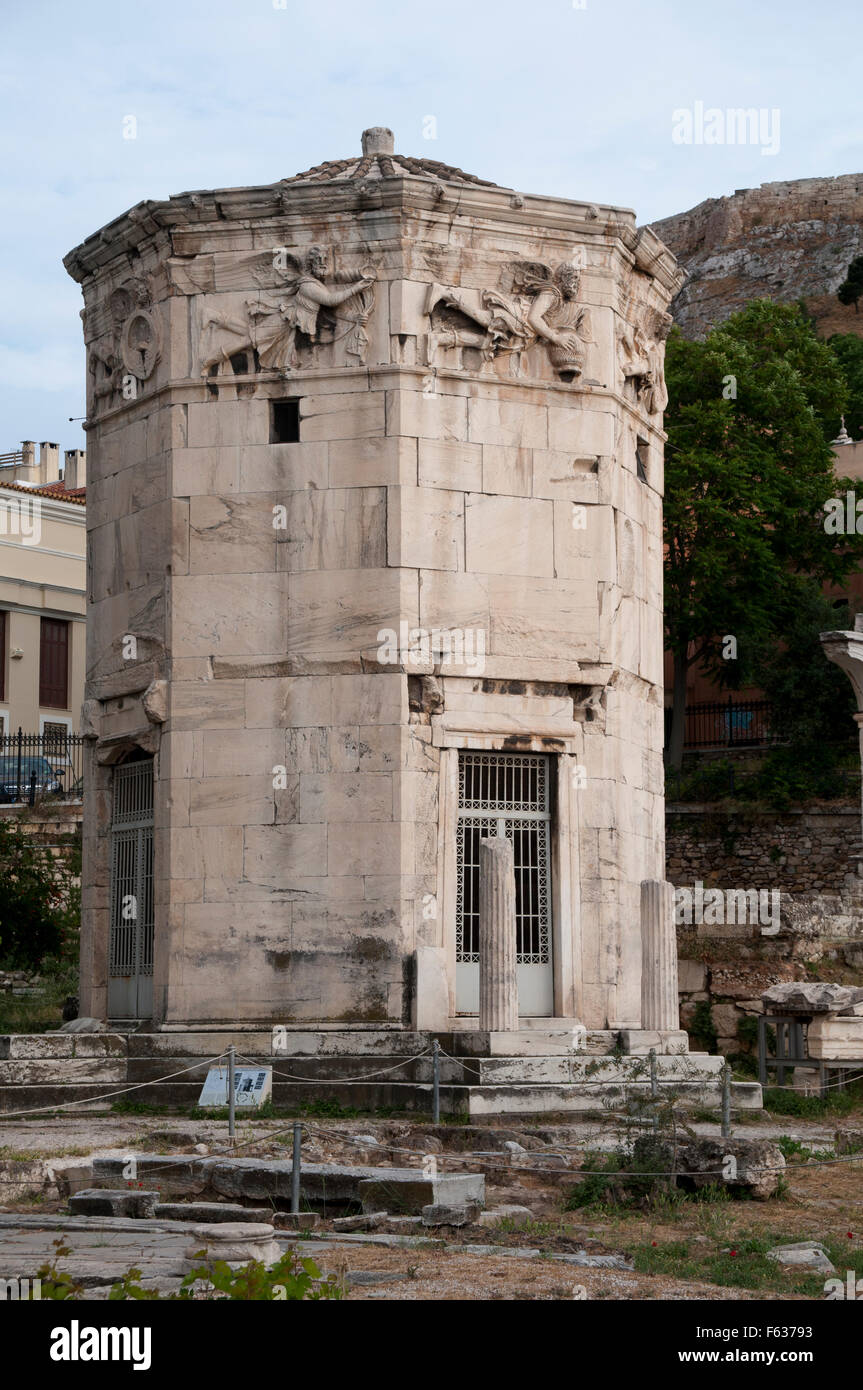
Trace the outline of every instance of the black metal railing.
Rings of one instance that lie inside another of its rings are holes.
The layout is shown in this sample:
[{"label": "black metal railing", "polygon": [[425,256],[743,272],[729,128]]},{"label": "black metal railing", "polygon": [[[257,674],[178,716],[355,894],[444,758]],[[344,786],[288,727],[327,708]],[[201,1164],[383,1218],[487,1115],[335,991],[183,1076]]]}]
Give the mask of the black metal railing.
[{"label": "black metal railing", "polygon": [[81,800],[83,792],[83,736],[62,730],[27,735],[20,727],[16,734],[0,735],[0,804],[22,803],[32,805],[50,800],[67,802]]},{"label": "black metal railing", "polygon": [[686,712],[684,748],[755,747],[769,745],[777,736],[773,726],[773,709],[771,703],[765,700],[741,701],[731,697],[723,701],[701,702],[689,705]]}]

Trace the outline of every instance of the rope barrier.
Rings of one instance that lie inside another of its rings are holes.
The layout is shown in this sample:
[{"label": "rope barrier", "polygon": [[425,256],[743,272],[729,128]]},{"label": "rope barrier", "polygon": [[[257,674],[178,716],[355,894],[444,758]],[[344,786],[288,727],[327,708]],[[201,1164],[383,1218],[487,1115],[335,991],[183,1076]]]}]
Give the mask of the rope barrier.
[{"label": "rope barrier", "polygon": [[0,1122],[7,1119],[24,1118],[31,1115],[51,1113],[74,1106],[83,1104],[94,1105],[111,1098],[129,1093],[147,1086],[161,1084],[206,1065],[212,1065],[228,1054],[221,1053],[212,1058],[200,1060],[192,1065],[165,1076],[134,1084],[125,1088],[98,1096],[58,1103],[53,1105],[15,1112],[0,1112]]}]

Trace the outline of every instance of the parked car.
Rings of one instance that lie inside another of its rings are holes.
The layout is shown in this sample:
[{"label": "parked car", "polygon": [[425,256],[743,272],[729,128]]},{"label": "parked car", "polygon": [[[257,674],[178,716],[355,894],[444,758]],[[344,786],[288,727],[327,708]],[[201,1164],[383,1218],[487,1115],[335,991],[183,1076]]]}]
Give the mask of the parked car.
[{"label": "parked car", "polygon": [[54,769],[45,757],[23,754],[19,760],[17,754],[0,756],[0,803],[6,804],[28,799],[35,772],[35,789],[37,796],[57,795],[63,793],[63,769]]}]

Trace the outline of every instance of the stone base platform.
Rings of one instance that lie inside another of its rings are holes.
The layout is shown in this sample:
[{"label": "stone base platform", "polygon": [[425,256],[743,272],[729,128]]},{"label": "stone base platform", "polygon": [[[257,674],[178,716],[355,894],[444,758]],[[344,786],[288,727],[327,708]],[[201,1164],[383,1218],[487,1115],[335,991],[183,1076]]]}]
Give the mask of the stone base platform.
[{"label": "stone base platform", "polygon": [[[390,1109],[428,1116],[432,1110],[432,1041],[440,1042],[440,1102],[442,1114],[477,1119],[515,1115],[580,1114],[619,1106],[650,1092],[649,1050],[655,1049],[657,1080],[662,1091],[673,1086],[685,1105],[716,1108],[721,1104],[722,1057],[685,1052],[686,1034],[627,1031],[589,1032],[575,1051],[571,1030],[532,1028],[513,1033],[460,1032],[440,1034],[379,1030],[306,1030],[273,1032],[188,1032],[0,1035],[0,1115],[77,1103],[71,1113],[107,1111],[116,1103],[132,1102],[181,1111],[196,1107],[208,1069],[230,1044],[235,1045],[238,1064],[273,1066],[273,1106],[289,1110],[317,1101],[330,1101],[363,1111]],[[732,1085],[733,1108],[759,1109],[763,1101],[758,1083],[738,1082]]]}]

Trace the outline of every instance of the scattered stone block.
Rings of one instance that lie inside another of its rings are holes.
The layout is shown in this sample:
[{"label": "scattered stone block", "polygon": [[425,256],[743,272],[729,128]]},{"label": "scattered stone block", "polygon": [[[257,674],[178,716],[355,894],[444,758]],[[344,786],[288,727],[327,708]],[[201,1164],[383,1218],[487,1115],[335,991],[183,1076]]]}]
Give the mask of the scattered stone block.
[{"label": "scattered stone block", "polygon": [[378,1229],[389,1222],[389,1216],[384,1210],[380,1212],[336,1218],[332,1222],[334,1230],[343,1232],[368,1231]]},{"label": "scattered stone block", "polygon": [[422,1224],[426,1227],[453,1226],[458,1227],[476,1223],[482,1207],[477,1203],[465,1203],[456,1205],[440,1204],[430,1204],[423,1207],[421,1215]]},{"label": "scattered stone block", "polygon": [[413,1216],[387,1216],[386,1226],[388,1233],[409,1235],[415,1233],[417,1229],[422,1227],[422,1218],[420,1214]]},{"label": "scattered stone block", "polygon": [[831,1060],[863,1060],[863,1017],[848,1016],[842,1017],[822,1015],[814,1019],[807,1029],[807,1044],[810,1057]]},{"label": "scattered stone block", "polygon": [[863,1129],[851,1127],[835,1130],[834,1145],[837,1154],[849,1154],[863,1151]]},{"label": "scattered stone block", "polygon": [[518,1204],[501,1204],[503,1205],[481,1211],[477,1219],[479,1225],[486,1227],[494,1227],[504,1221],[511,1223],[517,1227],[521,1227],[533,1221],[533,1214],[529,1208]]},{"label": "scattered stone block", "polygon": [[202,1223],[248,1222],[268,1224],[271,1220],[272,1214],[267,1208],[247,1208],[237,1205],[224,1203],[189,1202],[187,1203],[158,1203],[154,1210],[154,1217],[161,1219],[188,1221]]},{"label": "scattered stone block", "polygon": [[380,1177],[366,1178],[358,1184],[364,1212],[374,1212],[385,1209],[401,1214],[421,1214],[424,1207],[431,1205],[460,1205],[469,1201],[485,1206],[485,1179],[483,1174],[439,1174],[433,1177],[424,1177],[419,1170],[395,1170],[388,1175],[385,1170]]},{"label": "scattered stone block", "polygon": [[277,1212],[272,1215],[273,1224],[277,1229],[297,1232],[317,1229],[321,1223],[320,1214],[309,1211],[297,1213]]},{"label": "scattered stone block", "polygon": [[853,987],[825,982],[796,981],[775,985],[763,992],[762,999],[767,1006],[786,1012],[798,1012],[806,1014],[839,1013],[854,1006],[863,999],[863,987]]},{"label": "scattered stone block", "polygon": [[90,1188],[79,1191],[69,1198],[69,1211],[74,1215],[144,1218],[153,1217],[160,1195],[157,1191],[101,1189]]},{"label": "scattered stone block", "polygon": [[148,1145],[174,1147],[178,1149],[195,1145],[197,1137],[196,1133],[192,1130],[177,1128],[165,1128],[154,1130],[139,1136],[135,1143],[144,1146]]},{"label": "scattered stone block", "polygon": [[777,1145],[766,1139],[700,1137],[682,1144],[678,1149],[676,1159],[679,1185],[692,1185],[695,1189],[723,1184],[733,1192],[745,1190],[754,1198],[764,1200],[775,1194],[786,1166],[784,1157]]},{"label": "scattered stone block", "polygon": [[786,1266],[808,1268],[821,1273],[833,1275],[837,1272],[822,1244],[815,1241],[805,1241],[776,1247],[766,1252],[766,1257]]}]

